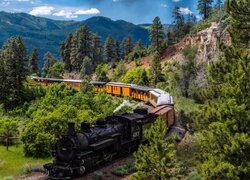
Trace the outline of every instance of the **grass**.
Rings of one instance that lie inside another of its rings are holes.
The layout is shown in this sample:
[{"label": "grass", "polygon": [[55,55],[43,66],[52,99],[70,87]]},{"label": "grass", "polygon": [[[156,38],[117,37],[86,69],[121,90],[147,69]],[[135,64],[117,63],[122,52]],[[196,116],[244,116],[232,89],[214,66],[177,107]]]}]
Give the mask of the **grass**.
[{"label": "grass", "polygon": [[198,109],[202,106],[200,104],[194,103],[196,102],[192,99],[187,98],[179,96],[178,97],[174,97],[175,103],[175,107],[179,110],[177,111],[183,110],[187,113],[194,112],[198,110],[200,110]]},{"label": "grass", "polygon": [[28,171],[29,171],[31,167],[36,166],[42,166],[43,164],[51,161],[49,158],[45,159],[38,159],[30,157],[25,157],[24,153],[23,152],[23,148],[20,144],[18,147],[14,146],[9,147],[9,151],[6,150],[6,147],[5,147],[1,145],[0,148],[0,179],[13,179],[10,177],[14,177],[18,176],[23,175]]},{"label": "grass", "polygon": [[132,162],[127,162],[127,164],[120,166],[119,166],[114,169],[113,168],[112,174],[116,175],[117,176],[124,176],[130,174],[131,174],[131,173],[136,171],[136,168],[134,162],[130,161]]}]

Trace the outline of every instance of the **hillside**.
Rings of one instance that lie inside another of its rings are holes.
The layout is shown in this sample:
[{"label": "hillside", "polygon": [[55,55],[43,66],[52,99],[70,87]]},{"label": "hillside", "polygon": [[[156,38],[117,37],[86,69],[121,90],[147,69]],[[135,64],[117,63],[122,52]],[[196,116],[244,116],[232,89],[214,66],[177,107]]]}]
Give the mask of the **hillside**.
[{"label": "hillside", "polygon": [[[142,39],[143,43],[146,44],[149,42],[148,37],[148,31],[144,28],[122,20],[114,21],[108,18],[103,17],[99,16],[90,18],[84,21],[76,22],[78,21],[60,21],[44,18],[33,16],[23,13],[12,13],[0,12],[0,48],[3,44],[10,36],[22,36],[25,42],[27,48],[29,53],[32,48],[37,48],[40,54],[40,59],[42,60],[44,54],[48,51],[52,52],[55,56],[59,57],[59,48],[60,44],[66,37],[68,33],[73,32],[82,25],[88,25],[92,32],[97,32],[102,38],[103,43],[108,35],[112,35],[116,39],[120,41],[128,35],[131,35],[135,41]],[[40,66],[42,66],[44,62],[40,61]]]},{"label": "hillside", "polygon": [[[203,62],[210,63],[217,59],[220,53],[219,48],[220,43],[230,44],[231,40],[229,35],[226,29],[222,28],[220,23],[215,23],[214,21],[210,27],[203,30],[197,33],[192,35],[188,35],[184,38],[178,43],[168,48],[162,53],[162,57],[163,59],[162,64],[163,64],[167,61],[182,61],[182,54],[181,52],[183,48],[187,45],[197,46],[198,47],[198,51],[197,58],[198,62]],[[141,59],[141,64],[147,69],[149,69],[153,56],[148,56]],[[137,65],[134,61],[127,64],[126,63],[126,68],[131,69]]]}]

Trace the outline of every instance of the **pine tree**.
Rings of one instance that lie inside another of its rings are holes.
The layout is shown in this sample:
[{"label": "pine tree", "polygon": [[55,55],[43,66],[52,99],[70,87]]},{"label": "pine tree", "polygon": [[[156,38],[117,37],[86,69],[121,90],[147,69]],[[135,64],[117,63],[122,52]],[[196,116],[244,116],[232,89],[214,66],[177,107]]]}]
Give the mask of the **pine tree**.
[{"label": "pine tree", "polygon": [[201,135],[200,138],[202,145],[202,149],[201,153],[203,161],[202,165],[198,168],[206,179],[250,179],[250,158],[249,154],[250,150],[250,110],[250,93],[249,95],[250,87],[249,81],[250,77],[250,69],[249,42],[246,43],[245,27],[249,25],[241,19],[246,19],[250,16],[246,12],[247,8],[249,8],[249,1],[241,0],[232,0],[228,2],[227,11],[232,19],[230,28],[230,32],[233,43],[232,46],[221,46],[225,56],[219,61],[211,66],[209,81],[209,88],[206,89],[204,94],[208,102],[205,105],[197,117],[196,128],[200,130]]},{"label": "pine tree", "polygon": [[56,60],[54,56],[49,52],[47,52],[44,56],[44,65],[43,70],[45,75],[47,75],[49,71],[50,67],[52,67],[56,62]]},{"label": "pine tree", "polygon": [[151,25],[149,32],[150,32],[150,38],[152,45],[153,49],[159,52],[160,52],[161,46],[164,41],[164,32],[163,25],[162,25],[159,17],[157,16],[153,21],[152,27]]},{"label": "pine tree", "polygon": [[101,38],[97,33],[93,33],[95,34],[92,34],[92,41],[93,57],[93,63],[95,66],[103,61],[102,54]]},{"label": "pine tree", "polygon": [[221,10],[222,6],[222,0],[216,0],[215,9],[220,10]]},{"label": "pine tree", "polygon": [[139,149],[135,154],[135,159],[136,157],[135,164],[138,171],[133,175],[131,179],[133,180],[156,179],[170,179],[176,176],[175,165],[176,167],[176,162],[175,155],[176,157],[176,152],[174,144],[174,139],[169,139],[171,140],[166,141],[166,136],[167,128],[165,122],[159,117],[154,123],[145,133],[145,137],[149,143],[145,145],[140,145]]},{"label": "pine tree", "polygon": [[113,39],[111,35],[109,35],[106,40],[104,46],[104,56],[105,62],[110,62],[116,60],[114,59],[115,53],[115,44]]},{"label": "pine tree", "polygon": [[177,41],[182,38],[185,34],[184,30],[185,26],[184,16],[182,15],[180,11],[180,7],[176,6],[175,7],[173,11],[174,25],[173,31],[174,35],[174,36]]},{"label": "pine tree", "polygon": [[5,104],[4,104],[7,109],[9,108],[13,108],[20,104],[23,100],[24,96],[24,90],[23,83],[26,79],[26,77],[28,73],[28,69],[26,64],[27,62],[26,49],[24,45],[23,40],[19,37],[16,38],[9,38],[5,44],[4,44],[1,55],[4,67],[3,69],[4,71],[3,75],[5,76],[5,80],[3,82],[3,88],[6,89],[2,92],[6,95],[5,101],[6,99]]},{"label": "pine tree", "polygon": [[134,44],[132,36],[131,37],[130,35],[126,37],[123,41],[123,47],[124,55],[126,56],[133,51]]},{"label": "pine tree", "polygon": [[81,87],[81,92],[84,94],[88,93],[93,95],[95,91],[95,88],[91,82],[91,78],[88,76],[86,75],[82,77],[82,81],[81,85],[80,89]]},{"label": "pine tree", "polygon": [[114,59],[118,60],[122,57],[121,56],[120,43],[117,41],[115,41],[115,48]]},{"label": "pine tree", "polygon": [[6,100],[7,94],[6,90],[7,90],[5,86],[6,84],[6,79],[5,66],[3,54],[2,50],[0,48],[0,83],[1,81],[0,86],[0,104],[6,104]]},{"label": "pine tree", "polygon": [[203,19],[206,19],[211,15],[212,7],[213,0],[198,0],[198,9],[200,14],[203,15]]},{"label": "pine tree", "polygon": [[161,70],[162,72],[160,61],[161,63],[161,58],[159,52],[156,52],[154,55],[154,57],[151,65],[152,81],[153,85],[156,85],[159,81],[160,83],[161,77],[162,79],[161,74]]},{"label": "pine tree", "polygon": [[75,66],[75,70],[78,72],[80,72],[83,60],[87,55],[90,58],[94,57],[92,55],[92,35],[88,27],[86,25],[79,28],[76,33],[77,47],[76,52]]},{"label": "pine tree", "polygon": [[135,47],[134,46],[134,51],[142,51],[144,48],[143,44],[141,40],[141,38],[137,43]]},{"label": "pine tree", "polygon": [[86,56],[83,60],[81,71],[81,76],[82,78],[87,75],[89,75],[87,76],[91,75],[92,71],[92,63],[90,58]]},{"label": "pine tree", "polygon": [[79,66],[79,61],[77,59],[77,46],[78,46],[77,42],[77,38],[75,37],[73,37],[72,40],[71,48],[70,57],[70,62],[72,70],[73,71],[77,71],[77,69]]},{"label": "pine tree", "polygon": [[38,58],[38,54],[37,49],[34,48],[34,50],[33,48],[29,59],[30,70],[33,75],[33,73],[37,74],[38,72],[38,62],[39,62]]},{"label": "pine tree", "polygon": [[61,52],[62,63],[63,61],[65,65],[65,70],[69,72],[73,71],[72,70],[72,67],[70,59],[72,44],[73,34],[71,33],[70,32],[66,40],[62,43],[60,48]]}]

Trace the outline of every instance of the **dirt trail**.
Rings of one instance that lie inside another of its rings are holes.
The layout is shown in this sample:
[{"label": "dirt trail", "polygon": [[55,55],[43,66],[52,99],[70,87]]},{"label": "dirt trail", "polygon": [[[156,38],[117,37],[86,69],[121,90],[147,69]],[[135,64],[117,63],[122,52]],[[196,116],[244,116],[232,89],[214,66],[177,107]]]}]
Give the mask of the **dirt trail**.
[{"label": "dirt trail", "polygon": [[[132,161],[133,160],[133,156],[131,154],[130,156],[115,160],[101,168],[99,168],[92,172],[86,174],[86,175],[82,177],[74,178],[76,180],[97,180],[95,179],[104,180],[128,180],[130,175],[122,177],[116,176],[112,174],[112,170],[116,167],[126,164],[128,161]],[[28,175],[16,178],[13,180],[46,180],[47,176],[47,175],[40,172],[34,172],[30,174],[28,174]]]}]

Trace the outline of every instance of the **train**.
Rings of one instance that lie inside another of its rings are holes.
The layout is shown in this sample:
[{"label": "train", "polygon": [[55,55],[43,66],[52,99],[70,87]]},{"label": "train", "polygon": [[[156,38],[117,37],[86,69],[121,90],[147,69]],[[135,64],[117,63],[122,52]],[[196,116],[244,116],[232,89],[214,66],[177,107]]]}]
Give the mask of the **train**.
[{"label": "train", "polygon": [[[92,81],[97,93],[104,90],[108,94],[116,96],[130,97],[136,100],[151,104],[155,108],[151,110],[153,113],[161,117],[166,123],[169,128],[175,123],[175,116],[174,101],[172,96],[168,93],[163,90],[157,88],[153,88],[144,86],[140,86],[133,84],[129,84],[117,82],[104,82]],[[48,86],[55,83],[63,83],[76,89],[79,90],[82,82],[82,80],[66,79],[44,78],[33,76],[31,78],[34,85],[39,85]]]},{"label": "train", "polygon": [[[136,109],[131,113],[124,113],[107,117],[102,119],[97,119],[95,125],[90,125],[90,122],[82,121],[80,131],[76,131],[74,123],[68,123],[68,132],[58,138],[53,153],[52,151],[53,162],[44,165],[44,167],[47,171],[50,179],[70,179],[75,176],[81,176],[95,167],[104,162],[109,161],[124,154],[127,154],[137,149],[139,145],[147,142],[144,136],[145,131],[159,116],[163,119],[168,127],[173,127],[176,121],[173,97],[168,93],[160,89],[123,83],[111,82],[102,82],[92,81],[92,83],[95,87],[97,92],[104,91],[108,94],[116,96],[127,96],[140,101],[151,104],[153,108],[149,109]],[[43,85],[48,86],[54,83],[64,83],[79,90],[82,82],[81,80],[63,79],[32,77],[33,84],[38,85]]]},{"label": "train", "polygon": [[82,176],[87,172],[91,170],[95,167],[105,162],[110,162],[114,158],[120,157],[137,149],[140,144],[146,143],[146,140],[144,136],[145,131],[156,118],[153,114],[148,113],[147,109],[137,109],[132,113],[124,113],[96,120],[96,124],[92,126],[88,122],[84,121],[82,122],[80,131],[76,131],[73,123],[68,123],[68,132],[64,135],[60,136],[55,146],[55,149],[52,153],[53,159],[53,163],[45,164],[44,167],[47,171],[49,175],[49,179],[70,179],[77,176]]}]

